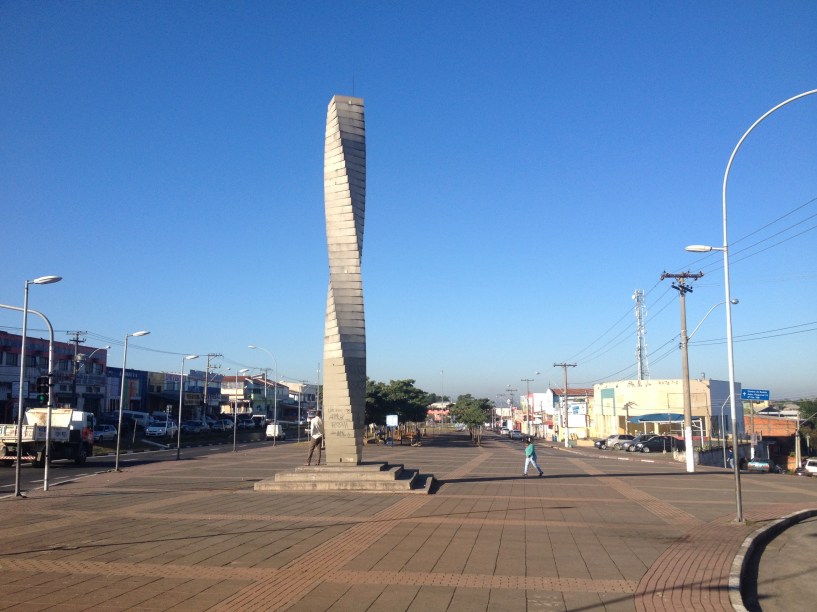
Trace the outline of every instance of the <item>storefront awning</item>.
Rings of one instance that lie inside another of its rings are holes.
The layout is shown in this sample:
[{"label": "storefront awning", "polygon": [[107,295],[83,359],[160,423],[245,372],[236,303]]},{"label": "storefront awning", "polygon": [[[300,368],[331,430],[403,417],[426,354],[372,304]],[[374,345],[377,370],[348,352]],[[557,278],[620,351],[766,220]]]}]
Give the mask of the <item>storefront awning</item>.
[{"label": "storefront awning", "polygon": [[642,423],[656,423],[661,424],[682,422],[684,418],[683,414],[673,413],[655,413],[651,414],[630,417],[629,422],[637,424]]}]

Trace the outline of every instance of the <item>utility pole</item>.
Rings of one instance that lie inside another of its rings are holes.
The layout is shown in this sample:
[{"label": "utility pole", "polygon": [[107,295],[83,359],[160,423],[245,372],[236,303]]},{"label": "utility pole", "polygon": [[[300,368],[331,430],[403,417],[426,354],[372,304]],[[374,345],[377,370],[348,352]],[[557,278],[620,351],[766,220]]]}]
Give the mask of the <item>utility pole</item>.
[{"label": "utility pole", "polygon": [[564,429],[564,445],[567,449],[569,446],[569,436],[568,413],[568,402],[567,379],[567,367],[576,367],[575,363],[571,364],[565,363],[554,363],[554,367],[563,367],[563,400],[564,408],[563,406]]},{"label": "utility pole", "polygon": [[73,407],[76,411],[79,407],[78,405],[77,382],[77,378],[79,367],[79,355],[78,348],[79,344],[85,342],[84,338],[80,339],[80,336],[86,335],[87,331],[68,331],[66,335],[73,336],[74,352],[72,374],[72,387]]},{"label": "utility pole", "polygon": [[219,368],[220,365],[211,365],[211,360],[223,357],[222,354],[209,353],[206,355],[207,361],[205,375],[203,395],[203,412],[202,417],[207,416],[208,403],[207,402],[208,398],[209,376],[210,370]]},{"label": "utility pole", "polygon": [[[661,280],[668,278],[674,278],[676,282],[671,286],[679,292],[680,303],[681,331],[682,375],[684,420],[684,435],[686,466],[687,472],[693,473],[695,469],[694,462],[694,451],[692,431],[692,421],[688,355],[688,339],[686,327],[686,317],[685,294],[693,290],[684,283],[688,280],[697,280],[703,276],[703,271],[696,274],[688,272],[684,273],[672,274],[665,272],[661,275]],[[735,461],[739,459],[736,447],[735,452]]]}]

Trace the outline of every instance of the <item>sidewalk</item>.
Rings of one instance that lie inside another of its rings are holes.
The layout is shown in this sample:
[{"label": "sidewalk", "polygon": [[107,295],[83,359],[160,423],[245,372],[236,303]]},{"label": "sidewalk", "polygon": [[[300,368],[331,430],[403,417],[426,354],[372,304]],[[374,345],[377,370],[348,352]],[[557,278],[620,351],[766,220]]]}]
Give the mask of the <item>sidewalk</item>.
[{"label": "sidewalk", "polygon": [[586,448],[540,447],[539,459],[546,476],[522,478],[523,444],[489,434],[476,449],[462,432],[423,440],[422,447],[366,445],[365,461],[388,461],[433,474],[439,483],[433,495],[254,492],[253,483],[304,463],[305,444],[256,444],[239,452],[133,467],[121,473],[105,473],[0,503],[0,609],[58,610],[420,610],[729,610],[729,571],[745,537],[772,520],[796,510],[817,507],[817,481],[771,474],[743,475],[744,525],[736,525],[734,483],[731,472],[706,467],[687,475],[682,464],[654,458],[640,462]]}]

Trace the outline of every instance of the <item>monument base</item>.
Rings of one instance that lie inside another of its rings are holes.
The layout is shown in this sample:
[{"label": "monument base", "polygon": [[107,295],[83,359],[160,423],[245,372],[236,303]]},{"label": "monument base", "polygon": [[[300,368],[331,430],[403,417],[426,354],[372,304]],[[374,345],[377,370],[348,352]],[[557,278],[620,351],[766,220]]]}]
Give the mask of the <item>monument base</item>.
[{"label": "monument base", "polygon": [[255,482],[254,491],[290,491],[294,492],[313,491],[348,491],[378,493],[413,493],[428,494],[434,482],[434,475],[422,475],[417,471],[405,470],[403,465],[391,465],[387,463],[362,463],[357,465],[347,464],[335,464],[316,466],[303,466],[290,470],[276,473],[274,478]]}]

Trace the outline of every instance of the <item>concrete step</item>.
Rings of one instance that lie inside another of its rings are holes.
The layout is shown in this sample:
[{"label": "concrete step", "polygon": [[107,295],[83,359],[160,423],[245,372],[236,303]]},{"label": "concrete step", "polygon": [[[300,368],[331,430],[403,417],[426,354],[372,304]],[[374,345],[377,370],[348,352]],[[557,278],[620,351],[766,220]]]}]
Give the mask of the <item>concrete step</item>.
[{"label": "concrete step", "polygon": [[421,475],[415,470],[406,470],[403,465],[381,464],[363,464],[355,466],[346,465],[340,466],[303,466],[290,471],[278,472],[273,479],[263,480],[255,483],[254,490],[259,491],[348,491],[382,493],[415,493],[428,494],[431,490],[434,480],[432,475]]}]

